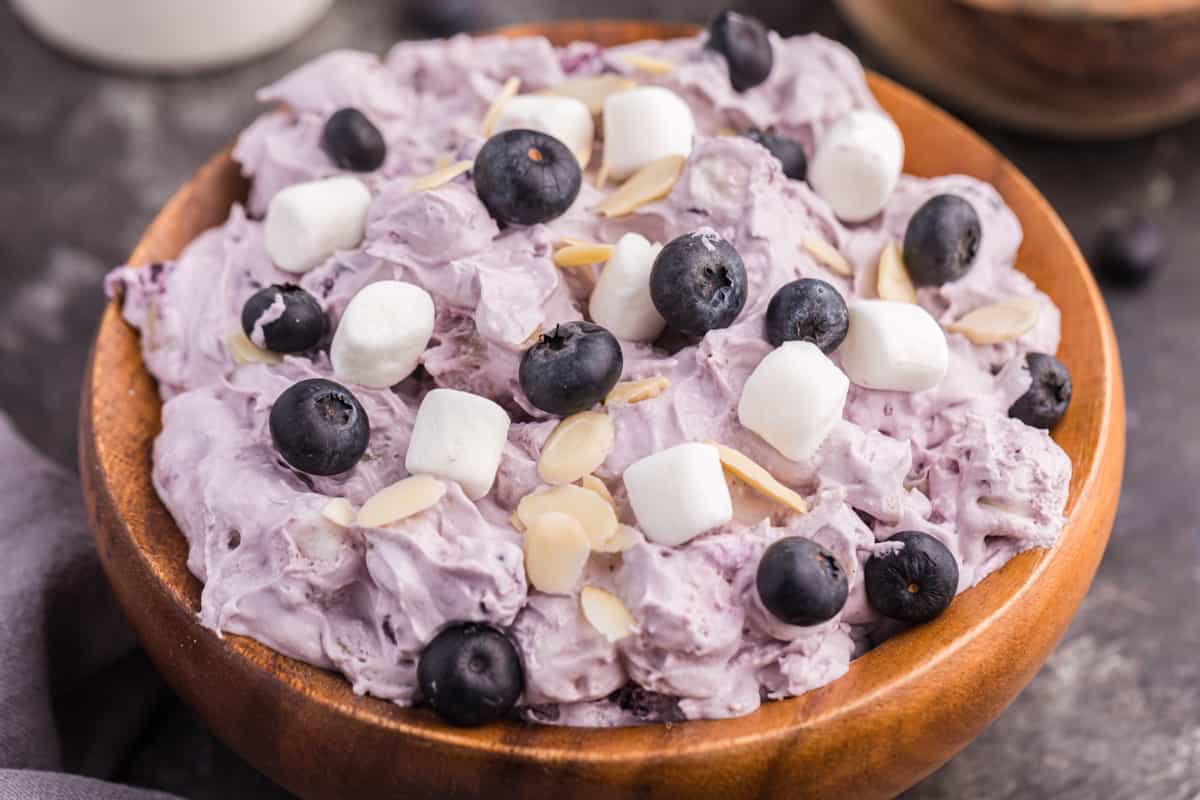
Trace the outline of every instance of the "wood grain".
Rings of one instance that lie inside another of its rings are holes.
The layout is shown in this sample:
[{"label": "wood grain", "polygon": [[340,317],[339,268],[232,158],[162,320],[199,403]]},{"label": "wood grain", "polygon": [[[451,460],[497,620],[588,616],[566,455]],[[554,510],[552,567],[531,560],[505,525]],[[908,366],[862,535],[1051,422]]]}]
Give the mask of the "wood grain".
[{"label": "wood grain", "polygon": [[[150,483],[151,445],[160,425],[160,400],[139,356],[137,336],[111,304],[103,317],[87,375],[81,414],[81,466],[89,512],[105,568],[123,607],[151,657],[168,681],[222,739],[267,775],[305,798],[599,798],[874,798],[894,795],[935,769],[981,731],[1027,683],[1060,637],[1089,585],[1108,538],[1117,501],[1124,451],[1124,404],[1116,343],[1106,311],[1085,263],[1057,215],[1024,177],[976,135],[920,98],[878,76],[870,76],[872,89],[906,134],[908,171],[925,176],[959,171],[993,183],[1020,219],[1026,232],[1018,263],[1062,308],[1064,337],[1060,355],[1074,373],[1075,400],[1055,435],[1074,463],[1067,528],[1055,549],[1025,553],[960,597],[938,621],[896,637],[854,662],[845,678],[799,698],[770,704],[742,719],[622,729],[560,729],[506,723],[475,730],[449,729],[428,712],[354,695],[342,677],[289,659],[241,636],[219,638],[196,623],[200,585],[186,570],[186,545]],[[227,151],[217,155],[167,205],[132,255],[137,264],[171,258],[200,231],[221,222],[246,189]],[[513,32],[541,32],[558,42],[583,35],[608,43],[680,33],[685,29],[627,22],[526,26]]]}]

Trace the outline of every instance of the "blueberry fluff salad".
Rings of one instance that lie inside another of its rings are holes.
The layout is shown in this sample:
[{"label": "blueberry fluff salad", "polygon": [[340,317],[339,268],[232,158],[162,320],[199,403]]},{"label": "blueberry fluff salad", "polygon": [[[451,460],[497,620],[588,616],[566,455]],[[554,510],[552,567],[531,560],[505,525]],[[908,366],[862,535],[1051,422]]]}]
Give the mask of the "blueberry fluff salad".
[{"label": "blueberry fluff salad", "polygon": [[737,716],[829,683],[884,638],[935,619],[963,592],[1023,550],[1053,545],[1063,525],[1072,464],[1049,434],[1070,403],[1071,375],[1057,358],[1060,311],[1013,265],[1022,234],[1017,220],[991,185],[957,174],[927,179],[902,174],[905,144],[849,50],[816,35],[781,38],[752,18],[725,11],[695,38],[604,48],[581,42],[557,49],[543,39],[469,38],[400,43],[384,57],[347,50],[328,54],[259,92],[266,112],[241,135],[233,155],[252,182],[247,200],[170,263],[116,269],[106,284],[135,328],[165,405],[153,456],[153,484],[190,545],[188,567],[203,583],[200,623],[219,634],[243,634],[295,659],[342,673],[358,693],[431,708],[450,725],[480,725],[507,718],[552,725],[615,726]]}]

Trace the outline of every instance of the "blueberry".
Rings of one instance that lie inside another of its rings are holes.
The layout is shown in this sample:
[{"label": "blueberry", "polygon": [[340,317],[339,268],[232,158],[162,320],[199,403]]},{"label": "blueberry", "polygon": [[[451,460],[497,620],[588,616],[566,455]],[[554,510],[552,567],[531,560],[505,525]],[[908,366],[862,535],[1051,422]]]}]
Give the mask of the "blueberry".
[{"label": "blueberry", "polygon": [[315,298],[299,286],[288,284],[278,284],[261,289],[249,298],[244,305],[241,316],[242,328],[248,337],[252,337],[256,323],[281,298],[284,307],[282,315],[262,327],[263,339],[268,350],[278,353],[294,353],[308,350],[316,346],[325,334],[327,321],[323,310]]},{"label": "blueberry", "polygon": [[1093,266],[1097,273],[1109,283],[1127,287],[1135,287],[1145,284],[1158,272],[1164,261],[1166,242],[1161,228],[1151,221],[1141,217],[1111,223],[1102,230],[1099,236],[1093,258]]},{"label": "blueberry", "polygon": [[608,700],[640,721],[653,722],[677,722],[682,721],[686,718],[679,707],[679,698],[649,690],[635,683],[628,683],[608,695]]},{"label": "blueberry", "polygon": [[953,554],[937,539],[927,534],[914,531],[905,531],[893,535],[886,541],[903,543],[903,549],[869,557],[864,569],[865,587],[869,604],[877,611],[887,617],[913,623],[927,622],[939,616],[949,605],[957,591],[959,570]]},{"label": "blueberry", "polygon": [[369,441],[370,429],[367,414],[355,396],[342,385],[323,379],[308,379],[292,385],[277,398],[270,412],[269,427],[275,447],[286,462],[299,471],[314,475],[336,475],[347,471],[356,465],[365,451]]},{"label": "blueberry", "polygon": [[978,214],[969,202],[956,195],[942,194],[927,200],[912,216],[906,229],[903,246],[904,263],[911,278],[917,286],[938,286],[960,279],[972,266],[977,254],[981,238],[981,224]]},{"label": "blueberry", "polygon": [[359,172],[370,172],[379,168],[385,160],[387,149],[386,143],[380,130],[358,109],[347,107],[337,111],[328,118],[324,127],[321,140],[321,148],[339,168]]},{"label": "blueberry", "polygon": [[766,335],[769,342],[777,347],[788,341],[795,340],[812,342],[828,355],[837,349],[847,335],[849,324],[848,311],[845,301],[836,288],[823,280],[806,278],[787,283],[777,291],[769,303],[766,314]]},{"label": "blueberry", "polygon": [[542,335],[537,343],[525,352],[519,368],[520,386],[531,404],[547,413],[564,416],[588,409],[602,401],[620,378],[623,370],[623,356],[618,340],[606,329],[590,322],[577,321],[558,324],[552,332]]},{"label": "blueberry", "polygon": [[725,9],[715,17],[709,27],[708,47],[723,55],[728,63],[731,85],[737,92],[743,92],[762,83],[768,78],[773,66],[773,52],[766,27],[758,19]]},{"label": "blueberry", "polygon": [[483,0],[414,0],[408,7],[409,20],[425,32],[440,37],[444,37],[463,32],[475,30],[484,25]]},{"label": "blueberry", "polygon": [[829,552],[811,540],[799,537],[786,537],[775,542],[766,549],[758,565],[756,576],[756,587],[763,606],[773,615],[786,624],[801,626],[817,625],[836,616],[845,605],[849,591],[847,575],[835,557]]},{"label": "blueberry", "polygon": [[741,257],[729,243],[712,232],[694,232],[676,238],[663,247],[653,264],[650,279],[650,294],[655,307],[671,328],[689,336],[701,336],[710,330],[729,327],[745,305],[747,294],[747,274]]},{"label": "blueberry", "polygon": [[571,206],[579,192],[582,182],[582,173],[577,159],[562,142],[547,134],[531,130],[517,129],[502,132],[490,138],[478,153],[473,172],[474,182],[478,195],[492,216],[500,223],[530,225],[546,222],[560,216]]},{"label": "blueberry", "polygon": [[742,135],[766,148],[780,162],[785,176],[790,179],[803,181],[806,177],[807,165],[807,157],[801,144],[793,139],[772,133],[755,129],[751,129]]},{"label": "blueberry", "polygon": [[1042,353],[1031,352],[1026,354],[1026,362],[1031,378],[1030,388],[1009,407],[1008,415],[1036,428],[1050,429],[1061,419],[1069,404],[1072,392],[1071,377],[1065,365],[1054,356]]},{"label": "blueberry", "polygon": [[484,725],[504,718],[517,702],[524,688],[524,672],[517,648],[505,633],[487,623],[454,623],[441,631],[423,650],[418,663],[418,681],[425,700],[447,723],[463,727]]}]

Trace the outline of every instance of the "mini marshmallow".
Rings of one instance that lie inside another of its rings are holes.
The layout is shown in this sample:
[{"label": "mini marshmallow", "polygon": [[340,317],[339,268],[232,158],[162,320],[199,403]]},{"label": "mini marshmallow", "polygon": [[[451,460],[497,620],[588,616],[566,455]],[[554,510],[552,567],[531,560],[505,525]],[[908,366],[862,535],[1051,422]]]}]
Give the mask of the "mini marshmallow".
[{"label": "mini marshmallow", "polygon": [[875,216],[883,209],[897,184],[904,162],[904,143],[901,133],[891,118],[881,112],[863,109],[850,112],[833,125],[819,141],[807,174],[808,183],[829,205],[839,219],[851,223],[865,221]]},{"label": "mini marshmallow", "polygon": [[417,366],[433,332],[435,315],[434,301],[425,290],[410,283],[388,280],[367,285],[354,296],[343,313],[332,341],[330,356],[335,375],[341,380],[372,388],[388,388],[409,376]]},{"label": "mini marshmallow", "polygon": [[362,181],[352,176],[338,176],[291,186],[279,191],[270,202],[264,228],[266,250],[277,268],[293,273],[304,273],[323,263],[334,252],[356,247],[363,238],[368,208],[371,201],[370,191]]},{"label": "mini marshmallow", "polygon": [[652,454],[628,466],[622,475],[628,498],[641,529],[649,540],[667,547],[682,544],[703,533],[732,520],[732,502],[716,446],[699,443],[686,443]]},{"label": "mini marshmallow", "polygon": [[948,368],[948,348],[944,332],[935,319],[921,307],[910,303],[879,300],[864,300],[851,304],[849,311],[849,331],[838,351],[844,368],[851,381],[860,386],[870,389],[915,392],[933,388],[940,383]]},{"label": "mini marshmallow", "polygon": [[787,458],[796,461],[808,458],[817,450],[841,417],[849,387],[849,379],[814,343],[803,341],[788,341],[768,354],[756,367],[745,383],[738,407],[738,417],[742,425],[758,435]]},{"label": "mini marshmallow", "polygon": [[557,138],[575,154],[582,167],[586,167],[592,149],[594,134],[593,116],[586,104],[576,98],[550,95],[522,95],[513,98],[504,104],[493,127],[493,133],[516,129],[528,129],[538,131]]},{"label": "mini marshmallow", "polygon": [[649,289],[649,280],[654,261],[662,248],[662,244],[652,244],[644,237],[635,233],[627,233],[620,238],[592,293],[589,303],[589,312],[594,322],[606,328],[618,338],[636,341],[653,341],[662,332],[666,323],[653,304]]},{"label": "mini marshmallow", "polygon": [[487,494],[493,484],[507,439],[510,419],[505,410],[489,399],[469,393],[450,389],[434,389],[425,396],[417,412],[405,461],[406,469],[413,474],[429,474],[459,483],[470,498],[476,500]]},{"label": "mini marshmallow", "polygon": [[611,95],[605,101],[603,114],[604,134],[604,163],[610,177],[621,180],[631,175],[643,166],[667,156],[676,155],[686,158],[692,150],[695,123],[690,109],[686,102],[670,90],[656,86],[644,86]]}]

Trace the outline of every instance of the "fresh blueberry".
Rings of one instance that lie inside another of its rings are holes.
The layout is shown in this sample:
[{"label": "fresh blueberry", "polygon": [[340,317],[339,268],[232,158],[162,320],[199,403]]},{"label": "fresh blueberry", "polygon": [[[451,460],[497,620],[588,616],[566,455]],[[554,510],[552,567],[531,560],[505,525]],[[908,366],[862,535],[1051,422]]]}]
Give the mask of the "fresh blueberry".
[{"label": "fresh blueberry", "polygon": [[571,206],[579,192],[582,182],[582,173],[577,159],[561,141],[547,134],[531,130],[515,129],[496,134],[485,143],[477,155],[473,172],[474,183],[479,197],[494,218],[501,223],[531,225],[546,222],[560,216]]},{"label": "fresh blueberry", "polygon": [[790,179],[803,181],[806,177],[807,167],[807,157],[801,144],[794,139],[756,129],[751,129],[742,135],[766,148],[780,162],[785,176]]},{"label": "fresh blueberry", "polygon": [[1009,407],[1008,415],[1036,428],[1050,429],[1062,418],[1069,404],[1072,392],[1072,384],[1069,372],[1064,364],[1052,355],[1034,352],[1026,353],[1026,364],[1031,377],[1031,387]]},{"label": "fresh blueberry", "polygon": [[864,569],[865,587],[869,604],[878,612],[893,619],[915,623],[927,622],[939,616],[949,605],[957,591],[959,571],[953,554],[937,539],[927,534],[914,531],[905,531],[893,535],[886,541],[903,543],[904,548],[869,557]]},{"label": "fresh blueberry", "polygon": [[321,140],[321,148],[339,168],[359,172],[370,172],[379,168],[386,158],[387,147],[381,131],[358,109],[348,107],[337,111],[328,118],[324,127]]},{"label": "fresh blueberry", "polygon": [[663,247],[653,264],[650,279],[650,294],[655,307],[671,328],[689,336],[703,336],[707,331],[727,327],[732,324],[746,303],[748,281],[744,264],[739,254],[728,242],[711,232],[693,232],[676,238]]},{"label": "fresh blueberry", "polygon": [[1142,217],[1109,223],[1099,235],[1093,259],[1093,265],[1097,273],[1109,283],[1132,288],[1147,283],[1159,270],[1163,264],[1166,248],[1165,236],[1158,225]]},{"label": "fresh blueberry", "polygon": [[769,303],[766,314],[766,335],[769,342],[777,347],[788,341],[795,340],[812,342],[828,355],[837,349],[847,335],[849,324],[848,309],[842,296],[831,284],[818,279],[805,278],[788,283],[778,290]]},{"label": "fresh blueberry", "polygon": [[913,214],[906,229],[903,246],[903,257],[905,266],[914,283],[919,286],[938,286],[960,279],[972,266],[977,254],[981,238],[981,224],[978,214],[970,203],[957,195],[943,194],[929,199]]},{"label": "fresh blueberry", "polygon": [[607,699],[640,721],[653,722],[679,722],[686,718],[679,706],[679,697],[658,693],[631,682],[609,694]]},{"label": "fresh blueberry", "polygon": [[408,4],[409,20],[426,33],[440,37],[446,37],[459,33],[472,31],[484,26],[483,0],[415,0]]},{"label": "fresh blueberry", "polygon": [[283,302],[283,312],[273,320],[262,326],[262,334],[266,349],[278,353],[295,353],[311,349],[317,345],[326,332],[326,316],[316,299],[301,287],[289,284],[278,284],[263,288],[250,297],[243,306],[241,321],[242,327],[247,336],[253,338],[254,329],[260,318],[278,302]]},{"label": "fresh blueberry", "polygon": [[418,663],[418,681],[425,701],[449,724],[466,727],[484,725],[504,718],[517,702],[524,688],[524,672],[517,648],[505,633],[488,624],[467,622],[453,624],[441,631],[423,650]]},{"label": "fresh blueberry", "polygon": [[607,329],[589,322],[575,321],[556,325],[553,331],[542,335],[537,343],[525,352],[519,368],[519,383],[531,405],[551,414],[566,416],[588,409],[602,401],[621,377],[623,366],[623,355],[618,341]]},{"label": "fresh blueberry", "polygon": [[342,385],[323,379],[308,379],[292,385],[277,398],[270,412],[269,427],[275,447],[286,462],[299,471],[313,475],[336,475],[347,471],[356,465],[367,448],[371,431],[367,414],[355,396]]},{"label": "fresh blueberry", "polygon": [[836,616],[845,605],[849,591],[847,575],[833,555],[811,540],[799,537],[786,537],[775,542],[766,549],[758,565],[756,576],[756,587],[763,606],[774,616],[786,624],[800,626],[815,626]]},{"label": "fresh blueberry", "polygon": [[724,56],[728,64],[731,85],[737,92],[743,92],[764,82],[769,76],[773,66],[773,53],[767,29],[758,19],[725,9],[717,15],[710,24],[708,46]]}]

